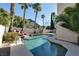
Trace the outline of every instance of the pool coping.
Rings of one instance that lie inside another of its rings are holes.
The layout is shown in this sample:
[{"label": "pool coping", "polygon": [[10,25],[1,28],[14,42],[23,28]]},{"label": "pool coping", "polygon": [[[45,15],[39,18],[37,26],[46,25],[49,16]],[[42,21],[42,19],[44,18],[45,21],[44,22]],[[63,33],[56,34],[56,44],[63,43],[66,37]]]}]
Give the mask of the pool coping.
[{"label": "pool coping", "polygon": [[56,40],[54,36],[50,37],[47,39],[52,42],[56,43],[66,48],[67,50],[65,57],[66,56],[79,56],[79,46],[71,43],[70,42],[62,41],[57,39]]}]

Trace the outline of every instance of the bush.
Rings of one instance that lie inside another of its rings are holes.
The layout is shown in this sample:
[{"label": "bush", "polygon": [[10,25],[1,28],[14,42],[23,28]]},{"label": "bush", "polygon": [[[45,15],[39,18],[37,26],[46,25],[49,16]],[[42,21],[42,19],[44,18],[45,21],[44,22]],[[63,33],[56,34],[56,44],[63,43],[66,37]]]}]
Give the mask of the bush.
[{"label": "bush", "polygon": [[5,33],[3,36],[3,41],[8,42],[6,43],[11,43],[16,40],[18,40],[18,33],[12,32],[7,32],[9,33]]},{"label": "bush", "polygon": [[75,4],[77,5],[73,7],[69,7],[65,8],[63,13],[56,17],[56,23],[60,21],[62,21],[66,23],[64,24],[60,25],[69,29],[78,33],[79,33],[79,4]]},{"label": "bush", "polygon": [[70,17],[69,16],[64,14],[60,14],[60,15],[56,17],[56,23],[60,21],[64,21],[65,23],[69,23],[70,21]]},{"label": "bush", "polygon": [[75,8],[69,7],[68,7],[64,9],[65,14],[69,15],[70,17],[74,11],[72,10]]},{"label": "bush", "polygon": [[78,32],[79,32],[79,13],[78,12],[74,12],[76,13],[73,13],[72,18],[72,30]]}]

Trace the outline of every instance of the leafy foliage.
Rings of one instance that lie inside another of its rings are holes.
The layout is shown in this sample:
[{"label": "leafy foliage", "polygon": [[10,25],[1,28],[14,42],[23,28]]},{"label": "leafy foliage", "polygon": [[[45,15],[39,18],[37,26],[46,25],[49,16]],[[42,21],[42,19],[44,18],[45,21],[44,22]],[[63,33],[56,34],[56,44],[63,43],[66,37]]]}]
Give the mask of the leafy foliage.
[{"label": "leafy foliage", "polygon": [[[26,19],[25,18],[22,22],[22,17],[18,16],[14,16],[13,26],[16,27],[20,27],[21,29],[23,25],[24,26],[27,28],[32,27],[30,28],[34,28],[34,25],[32,25],[37,23],[31,21],[32,20]],[[10,18],[10,14],[6,11],[4,9],[0,8],[0,24],[1,24],[5,26],[9,26],[10,24],[11,19]],[[37,24],[36,27],[40,26]],[[23,23],[23,21],[24,21],[24,22]]]},{"label": "leafy foliage", "polygon": [[[57,15],[56,22],[63,21],[65,22],[65,26],[63,27],[66,27],[78,33],[79,33],[79,4],[75,4],[77,5],[74,7],[68,7],[64,9],[64,13],[58,16]],[[62,26],[63,26],[63,25],[62,24]]]},{"label": "leafy foliage", "polygon": [[79,13],[75,12],[74,14],[73,12],[72,19],[72,30],[77,31],[75,32],[79,32]]},{"label": "leafy foliage", "polygon": [[41,4],[40,3],[36,3],[32,5],[32,6],[34,10],[34,12],[42,11],[41,10]]},{"label": "leafy foliage", "polygon": [[32,4],[30,3],[20,3],[21,5],[21,7],[23,11],[23,15],[21,23],[22,25],[21,24],[22,29],[23,29],[26,22],[25,18],[26,14],[26,8],[27,10],[29,6],[30,8]]},{"label": "leafy foliage", "polygon": [[62,14],[56,17],[56,22],[63,21],[68,24],[69,24],[70,20],[69,16],[65,15],[66,14]]},{"label": "leafy foliage", "polygon": [[[35,23],[36,23],[38,12],[40,12],[42,8],[41,9],[41,4],[39,3],[35,3],[33,4],[32,5],[32,6],[34,10],[35,14],[36,12],[35,17]],[[36,24],[35,27],[33,28],[36,28]]]},{"label": "leafy foliage", "polygon": [[15,16],[13,24],[14,27],[22,27],[22,18],[19,16]]},{"label": "leafy foliage", "polygon": [[68,7],[64,9],[65,14],[68,14],[70,17],[72,15],[73,9],[72,7]]},{"label": "leafy foliage", "polygon": [[5,33],[3,36],[3,41],[10,43],[12,43],[14,41],[18,40],[18,33],[12,32],[7,32],[9,33]]},{"label": "leafy foliage", "polygon": [[8,12],[1,8],[0,9],[0,24],[5,25],[3,26],[8,26],[10,21],[10,17],[8,13]]}]

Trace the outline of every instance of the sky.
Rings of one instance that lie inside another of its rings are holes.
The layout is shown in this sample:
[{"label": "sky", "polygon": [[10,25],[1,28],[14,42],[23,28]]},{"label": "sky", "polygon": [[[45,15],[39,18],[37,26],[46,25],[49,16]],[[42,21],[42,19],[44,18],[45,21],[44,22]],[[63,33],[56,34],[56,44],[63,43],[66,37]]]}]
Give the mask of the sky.
[{"label": "sky", "polygon": [[[52,19],[50,19],[52,11],[53,13],[54,11],[57,15],[57,4],[55,3],[42,3],[41,6],[42,9],[38,14],[36,22],[40,25],[43,25],[43,24],[41,16],[43,13],[45,16],[44,24],[45,26],[49,26],[50,24],[50,20]],[[33,9],[32,8],[28,8],[26,11],[26,16],[24,16],[28,19],[30,19],[34,20],[35,18],[35,13]],[[19,16],[23,16],[23,10],[21,9],[21,5],[19,4],[15,4],[15,15]],[[10,3],[0,3],[0,8],[4,8],[3,9],[8,11],[10,14]]]}]

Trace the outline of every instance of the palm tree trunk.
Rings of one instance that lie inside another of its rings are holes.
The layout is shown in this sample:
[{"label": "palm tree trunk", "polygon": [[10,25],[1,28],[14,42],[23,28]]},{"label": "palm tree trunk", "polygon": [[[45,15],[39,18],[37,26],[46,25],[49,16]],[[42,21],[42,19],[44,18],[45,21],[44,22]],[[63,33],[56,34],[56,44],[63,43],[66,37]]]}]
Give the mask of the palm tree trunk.
[{"label": "palm tree trunk", "polygon": [[15,3],[11,3],[10,12],[11,20],[9,29],[9,33],[11,30],[13,25],[14,15],[14,9]]},{"label": "palm tree trunk", "polygon": [[25,15],[26,9],[23,9],[23,17],[22,22],[23,22],[22,26],[22,30],[23,32],[25,21]]},{"label": "palm tree trunk", "polygon": [[10,33],[13,26],[14,15],[13,17],[12,15],[11,20],[9,30]]},{"label": "palm tree trunk", "polygon": [[43,30],[44,28],[44,17],[43,19]]},{"label": "palm tree trunk", "polygon": [[[37,18],[38,12],[36,12],[35,18],[35,22],[36,24],[36,20]],[[36,25],[35,23],[35,27],[36,29]]]}]

